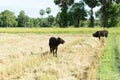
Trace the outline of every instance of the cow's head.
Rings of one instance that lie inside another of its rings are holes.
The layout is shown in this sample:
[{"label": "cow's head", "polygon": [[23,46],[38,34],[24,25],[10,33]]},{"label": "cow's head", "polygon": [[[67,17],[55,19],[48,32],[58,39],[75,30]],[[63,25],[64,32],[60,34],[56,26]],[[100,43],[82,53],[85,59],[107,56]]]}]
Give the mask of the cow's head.
[{"label": "cow's head", "polygon": [[57,40],[60,44],[64,44],[65,42],[62,38],[58,37]]},{"label": "cow's head", "polygon": [[98,30],[97,32],[93,34],[93,37],[100,37],[100,32]]}]

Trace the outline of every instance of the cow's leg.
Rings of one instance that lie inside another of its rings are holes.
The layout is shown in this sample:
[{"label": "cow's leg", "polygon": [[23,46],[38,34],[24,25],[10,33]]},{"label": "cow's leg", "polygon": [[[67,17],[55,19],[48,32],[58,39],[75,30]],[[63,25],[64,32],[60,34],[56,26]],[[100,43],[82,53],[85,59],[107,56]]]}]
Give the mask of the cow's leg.
[{"label": "cow's leg", "polygon": [[56,52],[56,58],[57,56],[57,49],[59,48],[56,48],[55,54]]},{"label": "cow's leg", "polygon": [[53,51],[53,57],[55,53],[55,52],[54,48]]},{"label": "cow's leg", "polygon": [[53,51],[51,47],[50,49],[50,53],[54,52]]},{"label": "cow's leg", "polygon": [[99,39],[100,41],[100,37],[99,35]]},{"label": "cow's leg", "polygon": [[106,35],[106,39],[108,37],[106,33],[105,37]]}]

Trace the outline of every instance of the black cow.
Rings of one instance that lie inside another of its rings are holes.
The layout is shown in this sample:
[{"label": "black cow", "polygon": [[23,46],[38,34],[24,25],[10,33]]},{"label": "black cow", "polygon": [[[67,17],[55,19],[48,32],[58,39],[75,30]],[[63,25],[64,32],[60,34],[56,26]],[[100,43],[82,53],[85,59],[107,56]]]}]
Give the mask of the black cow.
[{"label": "black cow", "polygon": [[96,31],[93,35],[93,37],[98,37],[100,40],[100,37],[108,37],[108,31],[106,30],[99,30],[101,31]]},{"label": "black cow", "polygon": [[50,53],[54,53],[53,54],[54,57],[55,53],[57,58],[57,53],[58,45],[60,44],[64,44],[65,42],[62,38],[58,37],[59,38],[51,37],[49,40]]}]

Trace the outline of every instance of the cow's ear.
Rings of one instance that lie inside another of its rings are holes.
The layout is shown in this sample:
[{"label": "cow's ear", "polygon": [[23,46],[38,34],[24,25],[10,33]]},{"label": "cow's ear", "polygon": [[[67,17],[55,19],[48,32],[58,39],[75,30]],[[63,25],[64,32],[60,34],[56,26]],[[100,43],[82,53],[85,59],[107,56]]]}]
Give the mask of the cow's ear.
[{"label": "cow's ear", "polygon": [[97,31],[97,34],[100,34],[100,31]]},{"label": "cow's ear", "polygon": [[58,41],[62,39],[60,38],[59,36],[57,39]]},{"label": "cow's ear", "polygon": [[59,39],[60,39],[60,37],[56,38]]}]

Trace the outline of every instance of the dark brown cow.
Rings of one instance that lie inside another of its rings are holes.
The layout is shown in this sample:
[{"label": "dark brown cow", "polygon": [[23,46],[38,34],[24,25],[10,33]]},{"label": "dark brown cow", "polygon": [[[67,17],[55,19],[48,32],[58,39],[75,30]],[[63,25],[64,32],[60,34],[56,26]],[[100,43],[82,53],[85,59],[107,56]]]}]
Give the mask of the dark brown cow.
[{"label": "dark brown cow", "polygon": [[65,42],[62,38],[58,37],[59,38],[51,37],[49,40],[50,53],[54,53],[53,54],[54,57],[55,53],[57,58],[57,53],[58,45],[60,44],[64,44]]},{"label": "dark brown cow", "polygon": [[100,40],[100,37],[108,37],[108,31],[106,30],[99,30],[101,31],[96,31],[93,35],[93,37],[98,37]]}]

